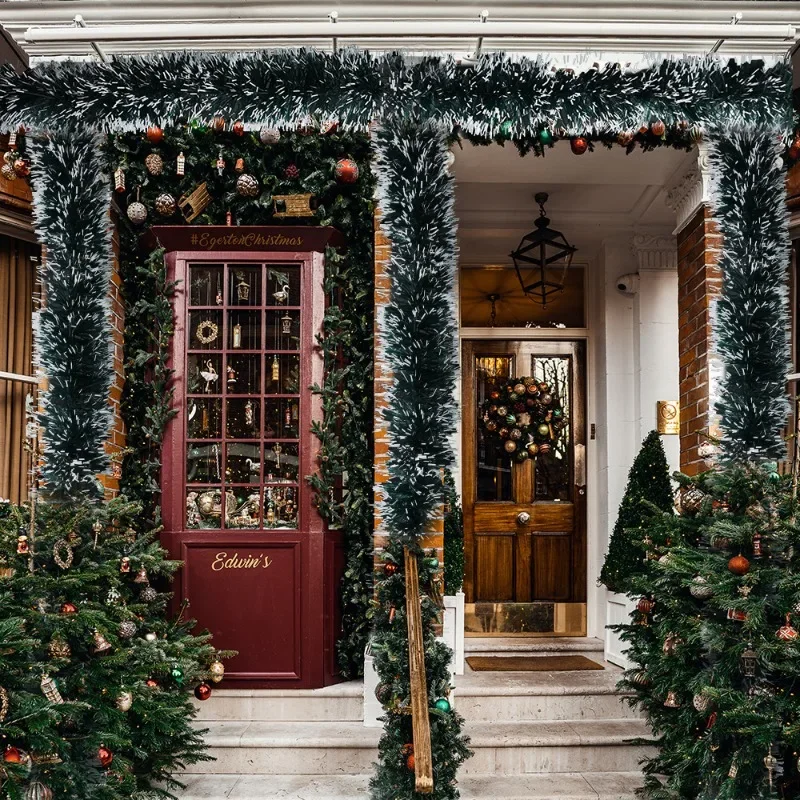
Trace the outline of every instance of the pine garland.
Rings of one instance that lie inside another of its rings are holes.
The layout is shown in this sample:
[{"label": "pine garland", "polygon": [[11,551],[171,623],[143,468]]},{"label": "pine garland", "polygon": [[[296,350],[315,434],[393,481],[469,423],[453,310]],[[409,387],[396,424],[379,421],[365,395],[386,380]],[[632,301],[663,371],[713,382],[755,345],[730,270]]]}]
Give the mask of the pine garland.
[{"label": "pine garland", "polygon": [[108,183],[104,175],[96,135],[85,132],[67,134],[53,133],[46,139],[35,139],[31,147],[33,167],[37,178],[34,184],[34,210],[37,235],[46,248],[45,303],[34,326],[36,362],[48,379],[48,388],[41,394],[44,463],[42,471],[46,492],[55,498],[98,497],[102,491],[96,476],[106,470],[108,462],[104,447],[111,421],[108,394],[112,379],[111,338],[108,295],[111,265],[111,251]]},{"label": "pine garland", "polygon": [[723,276],[722,294],[717,302],[714,329],[718,351],[724,363],[724,376],[717,408],[725,435],[721,444],[726,459],[744,460],[782,457],[785,447],[783,432],[788,412],[785,384],[790,365],[788,331],[787,269],[789,262],[789,240],[784,181],[785,170],[775,137],[756,131],[747,131],[713,139],[710,156],[715,178],[715,218],[723,238],[723,246],[718,263]]},{"label": "pine garland", "polygon": [[379,747],[381,758],[371,784],[374,800],[415,798],[414,773],[407,758],[413,743],[409,706],[410,692],[404,551],[406,545],[419,563],[428,700],[431,709],[434,780],[433,799],[446,800],[459,797],[455,782],[458,767],[468,757],[467,740],[461,735],[462,718],[451,709],[440,711],[435,704],[449,695],[451,651],[434,638],[438,609],[430,597],[439,559],[424,557],[419,541],[440,507],[443,471],[452,461],[450,438],[455,429],[455,409],[451,401],[457,372],[456,323],[451,309],[457,269],[453,182],[447,170],[447,149],[443,129],[429,122],[421,125],[390,120],[377,136],[379,191],[383,227],[392,244],[388,271],[391,281],[391,300],[379,321],[392,381],[385,417],[389,428],[388,480],[383,486],[381,507],[390,542],[382,557],[393,568],[378,579],[374,638],[375,664],[381,683],[379,698],[388,712]]}]

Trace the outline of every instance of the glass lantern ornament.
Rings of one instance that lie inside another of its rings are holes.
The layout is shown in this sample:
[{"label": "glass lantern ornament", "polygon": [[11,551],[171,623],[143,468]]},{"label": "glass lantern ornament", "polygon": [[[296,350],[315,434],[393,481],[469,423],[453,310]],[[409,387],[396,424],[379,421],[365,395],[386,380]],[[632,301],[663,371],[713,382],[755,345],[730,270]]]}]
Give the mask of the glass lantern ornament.
[{"label": "glass lantern ornament", "polygon": [[250,290],[250,286],[245,277],[244,273],[238,271],[237,276],[237,298],[241,301],[245,301],[249,300]]},{"label": "glass lantern ornament", "polygon": [[754,678],[756,674],[757,660],[757,654],[752,647],[752,643],[748,643],[747,648],[740,654],[740,660],[744,676],[748,678]]},{"label": "glass lantern ornament", "polygon": [[281,331],[283,335],[290,335],[292,327],[292,318],[288,313],[281,317]]},{"label": "glass lantern ornament", "polygon": [[551,222],[546,215],[544,205],[548,199],[548,194],[544,192],[535,193],[534,198],[540,209],[540,216],[535,222],[536,229],[522,237],[519,245],[510,255],[513,261],[518,279],[525,295],[545,308],[552,296],[564,291],[566,274],[577,248],[569,243],[562,233],[549,227]]}]

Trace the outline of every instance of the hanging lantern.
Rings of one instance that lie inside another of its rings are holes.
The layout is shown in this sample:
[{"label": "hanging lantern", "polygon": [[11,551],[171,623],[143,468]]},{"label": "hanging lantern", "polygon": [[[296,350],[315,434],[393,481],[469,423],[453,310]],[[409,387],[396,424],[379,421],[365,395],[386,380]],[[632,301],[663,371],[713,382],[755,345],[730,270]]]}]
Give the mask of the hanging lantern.
[{"label": "hanging lantern", "polygon": [[[535,201],[539,206],[540,214],[535,223],[536,230],[525,235],[516,250],[511,253],[518,279],[525,295],[546,309],[549,300],[553,295],[564,291],[566,273],[570,266],[577,248],[569,244],[563,234],[549,227],[550,221],[546,215],[544,205],[548,199],[548,193],[540,192],[535,194]],[[524,276],[522,270],[531,267],[533,273],[529,276]]]},{"label": "hanging lantern", "polygon": [[287,312],[281,319],[281,331],[283,335],[290,335],[292,327],[292,318]]},{"label": "hanging lantern", "polygon": [[121,166],[116,168],[114,172],[114,188],[116,192],[121,193],[125,192],[125,175],[124,171]]},{"label": "hanging lantern", "polygon": [[56,704],[61,704],[64,702],[57,685],[54,679],[48,675],[43,675],[40,684],[41,690],[49,702]]},{"label": "hanging lantern", "polygon": [[752,647],[752,643],[748,643],[747,648],[741,653],[740,658],[743,673],[745,677],[752,678],[756,676],[757,659],[757,655]]},{"label": "hanging lantern", "polygon": [[238,279],[237,288],[237,296],[240,301],[246,301],[249,299],[250,289],[250,284],[246,281],[244,273],[240,272],[236,274]]}]

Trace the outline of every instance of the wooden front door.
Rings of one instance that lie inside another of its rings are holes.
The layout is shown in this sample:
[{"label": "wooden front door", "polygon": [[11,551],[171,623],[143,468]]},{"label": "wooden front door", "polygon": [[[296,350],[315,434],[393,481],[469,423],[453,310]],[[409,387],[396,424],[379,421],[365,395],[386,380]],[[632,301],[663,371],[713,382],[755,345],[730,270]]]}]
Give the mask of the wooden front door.
[{"label": "wooden front door", "polygon": [[[558,631],[556,604],[586,604],[585,345],[583,341],[465,341],[463,352],[463,442],[464,461],[463,494],[465,537],[465,588],[467,604],[477,604],[474,613],[481,618],[481,632],[546,632],[551,622]],[[511,459],[497,438],[487,434],[479,410],[497,382],[529,376],[548,383],[562,404],[568,421],[551,452],[520,463]],[[502,605],[543,604],[539,609],[502,609]],[[494,616],[490,626],[487,630],[487,615]],[[585,605],[578,617],[585,619]]]}]

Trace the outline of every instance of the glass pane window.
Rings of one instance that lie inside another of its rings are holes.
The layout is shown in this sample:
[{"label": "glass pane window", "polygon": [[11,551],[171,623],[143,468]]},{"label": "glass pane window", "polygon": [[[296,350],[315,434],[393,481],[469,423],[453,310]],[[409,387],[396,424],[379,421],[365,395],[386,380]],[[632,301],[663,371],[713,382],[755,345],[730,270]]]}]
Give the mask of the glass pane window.
[{"label": "glass pane window", "polygon": [[[500,441],[493,437],[486,436],[484,425],[479,422],[477,426],[477,501],[509,501],[513,500],[512,489],[512,464]],[[497,384],[512,376],[514,368],[514,357],[510,355],[493,356],[477,356],[475,360],[476,386],[476,407],[480,408],[484,402],[492,397],[492,393],[497,391]]]},{"label": "glass pane window", "polygon": [[564,412],[561,419],[553,422],[553,429],[556,435],[554,447],[547,453],[541,453],[536,457],[535,470],[534,499],[538,501],[567,501],[571,499],[572,475],[572,432],[571,428],[572,394],[572,358],[568,356],[543,356],[533,355],[531,359],[531,375],[539,382],[547,383],[551,394],[558,400]]},{"label": "glass pane window", "polygon": [[301,474],[301,373],[302,269],[300,264],[232,262],[219,264],[191,263],[188,267],[185,370],[185,432],[186,528],[201,530],[297,528]]}]

